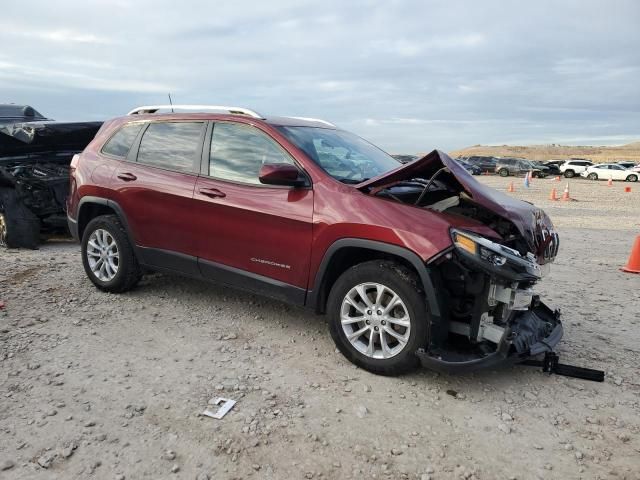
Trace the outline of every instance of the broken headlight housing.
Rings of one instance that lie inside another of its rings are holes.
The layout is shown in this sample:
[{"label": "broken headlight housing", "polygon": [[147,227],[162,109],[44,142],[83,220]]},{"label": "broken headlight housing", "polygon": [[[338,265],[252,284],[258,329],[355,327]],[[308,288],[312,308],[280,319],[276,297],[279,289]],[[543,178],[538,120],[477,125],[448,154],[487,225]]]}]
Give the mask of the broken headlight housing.
[{"label": "broken headlight housing", "polygon": [[539,280],[542,276],[542,272],[532,253],[523,256],[517,251],[471,232],[452,229],[451,234],[453,243],[462,258],[492,275],[516,281],[525,280]]}]

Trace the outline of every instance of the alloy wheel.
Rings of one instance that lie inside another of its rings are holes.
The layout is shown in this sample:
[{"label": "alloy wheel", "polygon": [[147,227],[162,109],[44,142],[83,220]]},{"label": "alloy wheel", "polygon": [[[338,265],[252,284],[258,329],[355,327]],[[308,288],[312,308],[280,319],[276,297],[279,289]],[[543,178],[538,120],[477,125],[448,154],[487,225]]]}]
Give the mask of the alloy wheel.
[{"label": "alloy wheel", "polygon": [[406,346],[409,340],[411,327],[411,320],[408,309],[403,301],[393,290],[382,284],[372,282],[359,284],[351,289],[344,298],[341,307],[340,318],[343,331],[347,339],[356,350],[370,358],[379,359],[387,359],[398,355]]},{"label": "alloy wheel", "polygon": [[88,263],[92,273],[101,281],[106,282],[113,280],[118,271],[119,265],[119,248],[113,236],[106,229],[96,229],[90,236],[88,240],[86,252]]}]

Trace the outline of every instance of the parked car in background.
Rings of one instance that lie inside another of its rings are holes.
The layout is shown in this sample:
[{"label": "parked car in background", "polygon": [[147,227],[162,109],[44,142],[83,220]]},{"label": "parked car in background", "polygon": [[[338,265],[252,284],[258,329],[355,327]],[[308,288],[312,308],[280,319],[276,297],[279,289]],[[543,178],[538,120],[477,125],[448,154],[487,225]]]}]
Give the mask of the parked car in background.
[{"label": "parked car in background", "polygon": [[482,168],[476,165],[466,162],[468,161],[459,158],[455,160],[462,165],[467,171],[473,175],[481,175],[483,172]]},{"label": "parked car in background", "polygon": [[627,169],[633,168],[636,164],[632,161],[619,161],[621,162],[616,162],[616,164],[621,166]]},{"label": "parked car in background", "polygon": [[534,165],[531,161],[525,159],[513,158],[498,158],[495,168],[495,172],[502,177],[506,177],[512,175],[523,175],[531,172],[532,176],[541,178],[546,176],[546,167]]},{"label": "parked car in background", "polygon": [[418,157],[417,155],[399,154],[393,154],[395,155],[390,155],[394,158],[404,164],[405,163],[409,163],[419,158]]},{"label": "parked car in background", "polygon": [[463,159],[470,164],[479,167],[482,171],[482,173],[494,173],[497,160],[495,157],[487,156],[470,156]]},{"label": "parked car in background", "polygon": [[608,179],[634,182],[638,181],[638,173],[626,168],[625,168],[618,164],[597,164],[589,167],[583,172],[580,175],[591,180],[610,180]]},{"label": "parked car in background", "polygon": [[567,178],[571,178],[577,175],[581,174],[589,167],[593,165],[592,161],[584,160],[572,160],[565,161],[560,167],[560,172]]},{"label": "parked car in background", "polygon": [[543,304],[532,288],[542,277],[558,252],[559,238],[549,217],[537,206],[511,197],[477,181],[458,163],[438,150],[404,165],[370,143],[323,120],[265,116],[243,107],[142,106],[121,117],[108,121],[87,148],[72,160],[71,191],[67,204],[69,228],[81,243],[80,258],[88,279],[100,290],[117,293],[133,289],[147,269],[181,274],[259,293],[327,314],[330,333],[338,349],[351,362],[374,373],[390,375],[406,372],[421,364],[434,370],[466,372],[551,352],[563,335],[560,314]]},{"label": "parked car in background", "polygon": [[545,162],[534,162],[535,164],[539,164],[547,168],[546,174],[552,176],[556,176],[561,175],[560,169],[559,166],[565,161],[547,161]]},{"label": "parked car in background", "polygon": [[29,105],[0,104],[0,247],[11,248],[38,248],[41,233],[67,232],[65,202],[69,189],[69,165],[73,155],[83,150],[101,126],[102,122],[57,122],[47,118]]}]

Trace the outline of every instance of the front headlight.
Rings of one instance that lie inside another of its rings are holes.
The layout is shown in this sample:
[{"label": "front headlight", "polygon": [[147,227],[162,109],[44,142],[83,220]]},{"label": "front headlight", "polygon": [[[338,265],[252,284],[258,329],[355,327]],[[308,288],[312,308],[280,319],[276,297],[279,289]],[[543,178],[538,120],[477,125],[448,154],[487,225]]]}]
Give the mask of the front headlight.
[{"label": "front headlight", "polygon": [[508,247],[499,244],[479,235],[469,232],[452,229],[451,233],[454,246],[466,257],[497,272],[508,268],[540,278],[541,274],[540,268],[531,254],[524,257],[517,251]]},{"label": "front headlight", "polygon": [[492,244],[499,248],[503,246],[494,243],[487,239],[456,230],[452,230],[452,236],[454,244],[457,247],[473,255],[477,256],[481,259],[490,263],[496,266],[501,266],[505,264],[507,260],[507,258],[491,248],[487,243]]}]

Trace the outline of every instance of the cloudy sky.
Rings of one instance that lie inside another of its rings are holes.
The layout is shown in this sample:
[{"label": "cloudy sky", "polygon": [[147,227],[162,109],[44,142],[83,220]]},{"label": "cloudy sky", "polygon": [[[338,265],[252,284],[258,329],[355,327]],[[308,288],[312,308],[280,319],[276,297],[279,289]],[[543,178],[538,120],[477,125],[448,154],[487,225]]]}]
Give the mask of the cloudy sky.
[{"label": "cloudy sky", "polygon": [[123,114],[136,105],[166,103],[170,91],[175,103],[203,103],[248,106],[264,114],[323,117],[368,139],[390,152],[415,152],[437,148],[448,150],[475,144],[559,143],[571,144],[618,144],[640,140],[640,2],[636,0],[478,1],[288,1],[184,1],[154,0],[52,1],[4,2],[0,19],[0,102],[28,103],[46,115],[62,120],[103,119]]}]

